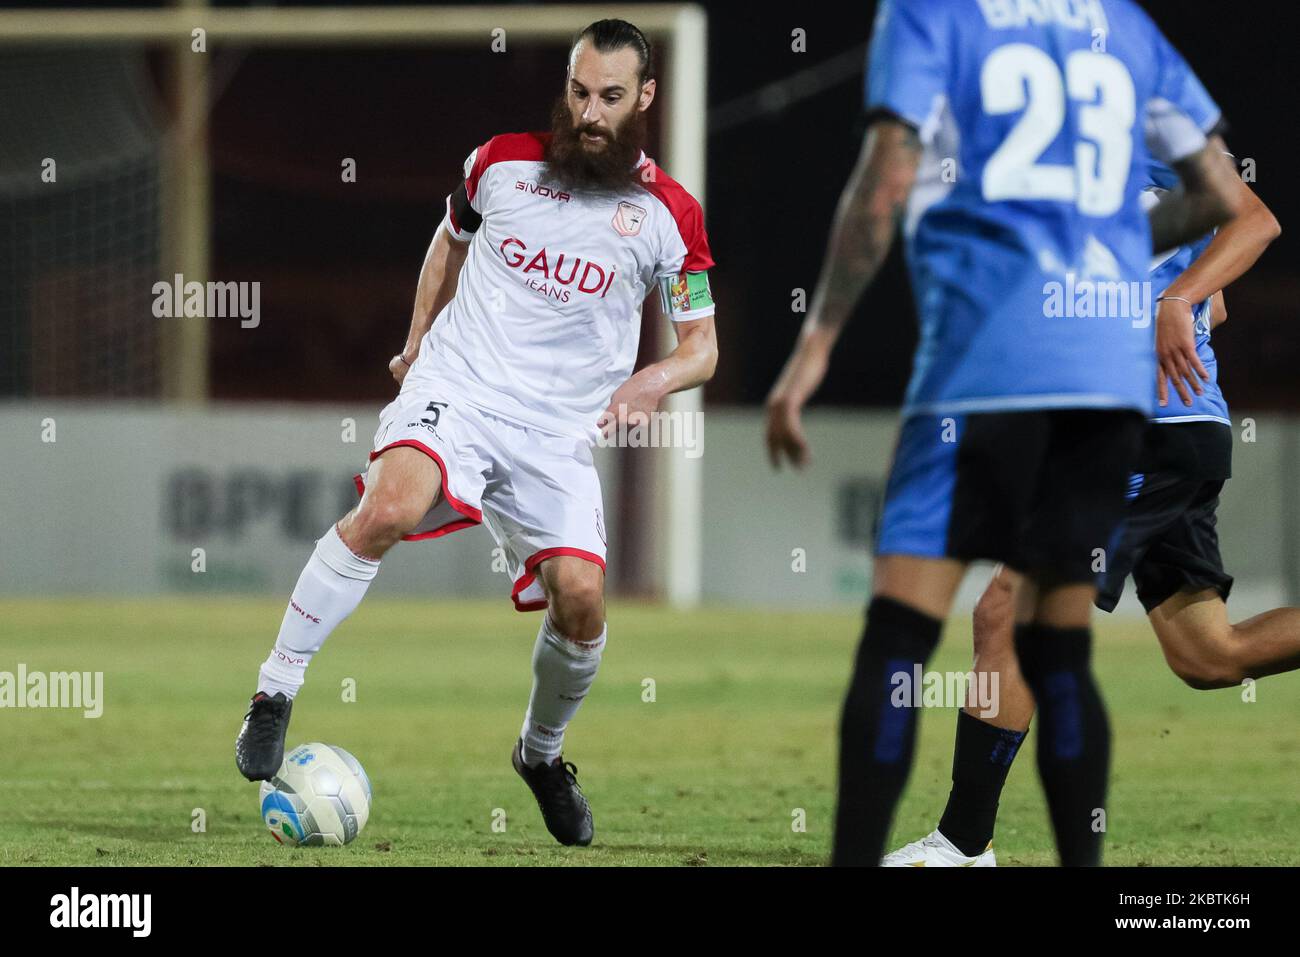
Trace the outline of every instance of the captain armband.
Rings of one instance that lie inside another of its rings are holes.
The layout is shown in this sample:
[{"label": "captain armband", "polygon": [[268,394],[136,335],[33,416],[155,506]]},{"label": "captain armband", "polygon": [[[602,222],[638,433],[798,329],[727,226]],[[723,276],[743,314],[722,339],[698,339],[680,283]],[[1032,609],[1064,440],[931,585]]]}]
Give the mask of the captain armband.
[{"label": "captain armband", "polygon": [[710,315],[714,307],[707,272],[685,272],[677,275],[662,277],[659,281],[659,289],[662,308],[665,315],[676,321],[685,321]]}]

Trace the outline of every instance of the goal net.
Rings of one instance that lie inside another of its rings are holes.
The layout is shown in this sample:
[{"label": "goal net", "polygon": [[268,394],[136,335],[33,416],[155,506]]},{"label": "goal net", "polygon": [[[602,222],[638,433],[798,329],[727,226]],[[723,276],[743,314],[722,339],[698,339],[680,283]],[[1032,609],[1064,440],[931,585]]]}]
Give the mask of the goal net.
[{"label": "goal net", "polygon": [[[570,38],[596,16],[635,21],[657,46],[660,82],[651,127],[653,157],[704,203],[707,19],[691,4],[281,8],[212,7],[201,0],[183,0],[163,9],[0,11],[0,352],[0,397],[135,397],[201,404],[210,398],[357,400],[391,387],[369,353],[382,327],[401,342],[420,256],[462,158],[489,134],[546,125]],[[620,515],[620,554],[612,556],[623,589],[689,606],[700,598],[703,469],[698,458],[637,448],[619,453],[619,497],[605,506]],[[237,283],[265,276],[260,308],[281,318],[250,337],[238,323],[159,318],[153,286],[178,274],[188,283]],[[670,329],[643,327],[643,360],[660,356],[673,346]],[[354,190],[340,190],[341,161],[370,149]],[[329,252],[360,229],[378,259]],[[666,412],[699,411],[701,390],[671,397]],[[349,104],[371,105],[373,126],[336,117]],[[373,131],[380,128],[405,146],[376,150]],[[375,155],[409,159],[407,170],[375,163]],[[416,239],[399,232],[402,221],[421,216]],[[424,147],[407,128],[436,133]],[[292,394],[267,394],[268,382]],[[346,63],[345,79],[328,64]]]},{"label": "goal net", "polygon": [[146,397],[158,394],[158,323],[150,313],[150,286],[159,274],[159,133],[144,53],[141,49],[60,49],[6,50],[0,62],[0,234],[0,397]]}]

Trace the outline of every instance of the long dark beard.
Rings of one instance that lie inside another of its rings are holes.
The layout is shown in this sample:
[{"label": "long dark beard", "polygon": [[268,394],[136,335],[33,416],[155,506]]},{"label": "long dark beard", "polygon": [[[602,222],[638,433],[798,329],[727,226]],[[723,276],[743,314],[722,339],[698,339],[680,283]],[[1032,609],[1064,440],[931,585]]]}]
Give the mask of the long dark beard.
[{"label": "long dark beard", "polygon": [[[545,154],[546,167],[545,176],[548,182],[570,191],[621,192],[637,182],[639,175],[634,167],[640,157],[646,133],[645,113],[635,111],[611,137],[609,130],[595,129],[583,123],[575,127],[564,96],[557,100],[552,112],[552,135]],[[585,130],[606,136],[607,148],[595,153],[584,148],[580,136]]]}]

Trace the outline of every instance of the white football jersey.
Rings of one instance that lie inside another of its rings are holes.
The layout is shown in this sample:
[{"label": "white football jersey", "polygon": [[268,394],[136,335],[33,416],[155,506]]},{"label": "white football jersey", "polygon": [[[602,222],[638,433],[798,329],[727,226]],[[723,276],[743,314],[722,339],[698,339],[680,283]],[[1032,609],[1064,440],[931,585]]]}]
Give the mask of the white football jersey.
[{"label": "white football jersey", "polygon": [[595,440],[595,425],[615,390],[632,374],[638,351],[642,302],[658,287],[664,314],[677,321],[705,318],[714,312],[706,271],[713,266],[699,203],[642,154],[639,179],[623,193],[585,194],[547,186],[544,180],[544,155],[549,133],[497,135],[468,156],[463,184],[448,199],[444,226],[456,239],[470,243],[455,296],[436,318],[403,385],[402,392],[436,383],[487,411],[537,429]]}]

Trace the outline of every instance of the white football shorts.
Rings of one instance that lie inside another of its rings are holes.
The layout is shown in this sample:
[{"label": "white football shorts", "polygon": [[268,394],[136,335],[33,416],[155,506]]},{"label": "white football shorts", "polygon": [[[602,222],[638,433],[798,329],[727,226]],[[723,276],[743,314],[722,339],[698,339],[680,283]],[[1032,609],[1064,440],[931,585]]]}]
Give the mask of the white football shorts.
[{"label": "white football shorts", "polygon": [[[511,597],[518,611],[544,610],[547,602],[535,568],[544,558],[560,555],[577,556],[605,568],[606,546],[600,485],[589,442],[518,425],[468,403],[434,385],[405,390],[382,410],[369,461],[393,447],[410,446],[434,459],[442,473],[441,495],[416,528],[402,538],[411,541],[435,538],[482,523],[503,550],[513,585]],[[358,494],[365,494],[365,473],[355,476]]]}]

